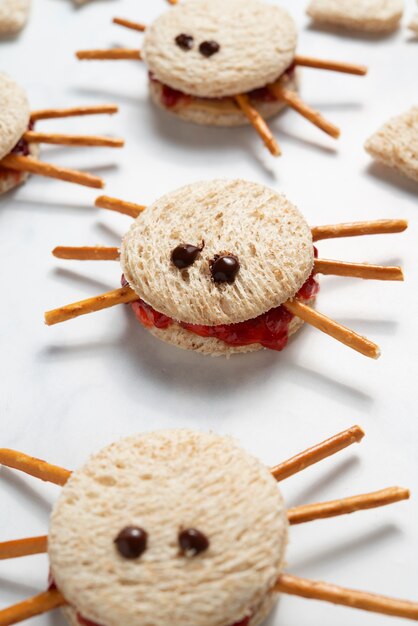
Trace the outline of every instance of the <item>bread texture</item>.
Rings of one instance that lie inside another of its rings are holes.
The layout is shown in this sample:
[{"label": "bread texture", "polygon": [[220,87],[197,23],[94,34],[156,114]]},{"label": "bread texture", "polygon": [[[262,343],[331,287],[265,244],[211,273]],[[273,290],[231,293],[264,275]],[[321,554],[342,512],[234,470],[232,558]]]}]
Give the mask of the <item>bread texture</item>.
[{"label": "bread texture", "polygon": [[[3,168],[0,167],[0,195],[4,194],[18,186],[24,183],[29,178],[30,174],[26,172],[22,172]],[[40,150],[38,144],[31,143],[29,146],[29,152],[30,156],[34,158],[38,158]]]},{"label": "bread texture", "polygon": [[391,119],[366,141],[365,148],[368,153],[379,162],[395,169],[406,176],[418,182],[418,106],[414,106],[407,112]]},{"label": "bread texture", "polygon": [[[246,321],[282,304],[297,293],[309,276],[313,267],[313,248],[311,230],[299,210],[282,195],[262,185],[240,180],[216,180],[191,184],[166,195],[147,208],[135,221],[122,241],[121,264],[125,277],[138,296],[156,310],[178,321],[212,326]],[[239,259],[240,269],[233,284],[215,284],[210,275],[210,260],[222,253],[233,254]],[[204,247],[193,264],[185,270],[178,270],[171,261],[171,252],[178,245],[184,243],[200,246],[203,241]]]},{"label": "bread texture", "polygon": [[[206,98],[215,98],[245,93],[275,81],[291,64],[294,58],[297,41],[297,31],[292,18],[284,9],[256,0],[187,0],[171,8],[159,17],[146,31],[143,48],[143,55],[150,71],[160,82],[190,95]],[[198,51],[202,42],[215,40],[219,45],[220,51],[207,58]],[[186,50],[176,45],[175,39],[180,33],[193,37],[193,48]]]},{"label": "bread texture", "polygon": [[21,138],[23,134],[27,129],[29,123],[30,113],[29,103],[25,91],[6,74],[0,72],[0,159],[9,154]]},{"label": "bread texture", "polygon": [[389,32],[397,29],[403,14],[404,6],[403,0],[311,0],[306,13],[316,22],[364,32],[377,33]]},{"label": "bread texture", "polygon": [[[288,521],[280,491],[268,469],[229,438],[209,433],[177,430],[156,432],[130,437],[108,447],[90,459],[84,467],[74,473],[64,487],[52,515],[48,549],[53,578],[74,611],[66,610],[70,623],[75,625],[75,611],[87,619],[106,626],[168,626],[229,626],[249,615],[253,615],[253,626],[257,626],[272,607],[274,600],[271,590],[282,570],[287,541]],[[114,539],[122,529],[130,525],[139,526],[148,532],[148,549],[137,559],[125,560],[114,547]],[[187,557],[179,551],[178,532],[186,528],[198,528],[209,540],[209,549],[194,557]]]},{"label": "bread texture", "polygon": [[[182,349],[195,351],[205,355],[216,357],[229,357],[235,354],[242,354],[266,349],[261,344],[257,343],[241,346],[234,346],[212,337],[202,337],[183,328],[176,323],[165,329],[159,329],[155,327],[148,328],[152,335],[170,344]],[[302,327],[304,323],[300,318],[294,317],[289,324],[288,336],[291,337]],[[309,306],[313,306],[315,302],[315,298],[305,303]]]},{"label": "bread texture", "polygon": [[408,25],[408,28],[415,33],[418,34],[418,13],[416,13],[412,18]]},{"label": "bread texture", "polygon": [[[223,100],[221,99],[212,99],[194,98],[190,101],[180,100],[176,106],[172,107],[165,106],[162,97],[163,85],[155,80],[149,80],[149,88],[152,101],[160,108],[173,114],[185,121],[192,122],[201,125],[207,125],[225,127],[230,127],[246,125],[250,124],[248,117],[241,111],[232,99]],[[282,111],[287,106],[284,102],[279,100],[266,102],[254,99],[251,99],[251,104],[257,109],[264,119],[268,119],[273,117]],[[297,92],[298,88],[298,80],[295,72],[290,78],[285,74],[279,82],[283,86],[292,91]]]},{"label": "bread texture", "polygon": [[[0,36],[5,35],[12,35],[18,33],[23,28],[27,21],[29,15],[31,0],[0,0]],[[0,95],[2,88],[0,85]]]}]

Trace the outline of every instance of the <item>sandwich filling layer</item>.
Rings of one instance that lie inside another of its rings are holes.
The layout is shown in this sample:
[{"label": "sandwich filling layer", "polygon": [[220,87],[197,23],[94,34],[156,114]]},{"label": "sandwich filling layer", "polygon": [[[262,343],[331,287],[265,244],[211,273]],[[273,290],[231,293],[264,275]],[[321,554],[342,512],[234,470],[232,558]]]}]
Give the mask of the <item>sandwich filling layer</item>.
[{"label": "sandwich filling layer", "polygon": [[[139,299],[130,305],[138,321],[147,329],[154,328],[164,330],[177,323],[181,328],[202,337],[209,337],[218,339],[231,346],[246,346],[254,344],[259,344],[268,349],[279,351],[283,350],[288,344],[290,323],[294,317],[283,305],[274,308],[254,318],[240,323],[209,326],[198,324],[193,324],[177,321],[172,318],[157,311],[143,300]],[[294,298],[305,303],[312,301],[319,292],[319,284],[315,278],[315,274],[313,271]],[[122,285],[127,287],[128,283],[122,275]]]}]

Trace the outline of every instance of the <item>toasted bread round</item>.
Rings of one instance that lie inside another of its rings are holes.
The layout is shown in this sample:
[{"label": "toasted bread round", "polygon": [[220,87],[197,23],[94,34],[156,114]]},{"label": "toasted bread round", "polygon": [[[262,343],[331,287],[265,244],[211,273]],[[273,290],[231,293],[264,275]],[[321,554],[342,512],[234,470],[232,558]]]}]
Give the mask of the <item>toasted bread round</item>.
[{"label": "toasted bread round", "polygon": [[[294,58],[297,41],[296,27],[291,17],[284,9],[256,0],[186,0],[162,14],[146,31],[143,48],[143,55],[150,71],[160,82],[190,95],[206,98],[214,98],[234,95],[251,91],[274,81],[290,66]],[[216,42],[220,49],[209,57],[201,53],[201,43]],[[180,34],[193,38],[190,48],[177,46],[176,39]]]},{"label": "toasted bread round", "polygon": [[[0,35],[12,35],[17,33],[23,28],[27,21],[30,8],[31,0],[0,0]],[[0,86],[0,98],[2,88]]]},{"label": "toasted bread round", "polygon": [[[191,184],[166,195],[147,208],[135,221],[122,241],[121,262],[125,277],[139,297],[156,310],[178,321],[212,326],[242,322],[256,317],[294,297],[310,275],[313,267],[313,246],[310,228],[297,208],[282,195],[262,185],[240,180],[216,180]],[[233,283],[215,283],[211,278],[210,265],[217,255],[233,254],[239,261],[240,269]],[[180,243],[203,247],[193,264],[186,269],[180,270],[171,262],[171,253]]]},{"label": "toasted bread round", "polygon": [[418,106],[414,106],[404,114],[392,118],[368,139],[365,144],[365,150],[379,162],[395,169],[404,175],[418,182]]},{"label": "toasted bread round", "polygon": [[[88,620],[107,626],[135,626],[142,624],[153,626],[229,626],[249,616],[265,615],[272,603],[271,591],[282,570],[287,540],[288,521],[282,498],[277,485],[269,470],[229,438],[209,433],[180,430],[155,432],[127,438],[106,448],[88,461],[84,467],[73,473],[63,489],[52,515],[48,547],[52,573],[55,583],[73,610]],[[137,558],[127,559],[120,554],[113,541],[128,526],[136,526],[146,531],[148,537],[146,550]],[[202,532],[209,542],[208,548],[194,556],[182,552],[179,545],[179,531],[192,528]]]},{"label": "toasted bread round", "polygon": [[[206,99],[202,98],[182,99],[174,106],[166,107],[163,96],[163,85],[155,80],[149,80],[149,89],[152,101],[160,108],[169,112],[186,121],[202,125],[229,127],[247,125],[251,124],[248,117],[239,109],[232,98],[224,99]],[[282,111],[287,106],[282,100],[266,101],[252,98],[251,103],[265,119],[270,119]],[[289,77],[285,74],[279,81],[281,85],[292,91],[297,92],[298,88],[298,80],[295,72]]]},{"label": "toasted bread round", "polygon": [[30,112],[29,103],[25,91],[6,74],[0,72],[0,159],[8,155],[18,142],[28,127],[30,116]]},{"label": "toasted bread round", "polygon": [[354,30],[375,33],[392,31],[398,28],[404,9],[404,0],[311,0],[306,13],[317,22]]}]

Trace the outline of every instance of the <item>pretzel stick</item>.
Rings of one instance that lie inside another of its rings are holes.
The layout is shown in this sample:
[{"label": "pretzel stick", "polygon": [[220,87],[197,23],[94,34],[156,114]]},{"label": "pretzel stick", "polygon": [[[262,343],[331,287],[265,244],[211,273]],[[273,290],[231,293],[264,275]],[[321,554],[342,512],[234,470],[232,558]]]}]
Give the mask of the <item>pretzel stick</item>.
[{"label": "pretzel stick", "polygon": [[365,279],[400,281],[404,280],[402,269],[398,266],[381,266],[377,265],[353,263],[337,261],[325,259],[315,259],[314,264],[315,272],[325,275],[332,275],[354,277]]},{"label": "pretzel stick", "polygon": [[380,356],[380,350],[378,346],[366,338],[360,335],[329,318],[310,307],[296,300],[286,302],[283,306],[294,315],[351,348],[366,356],[376,359]]},{"label": "pretzel stick", "polygon": [[50,311],[45,314],[45,324],[52,325],[66,321],[80,316],[112,307],[116,305],[132,302],[138,299],[138,295],[129,287],[125,287],[91,298],[78,302]]},{"label": "pretzel stick", "polygon": [[30,116],[31,121],[35,121],[48,119],[90,115],[103,114],[112,114],[117,113],[119,109],[117,105],[107,105],[85,106],[61,109],[46,109],[33,111]]},{"label": "pretzel stick", "polygon": [[405,231],[408,227],[408,221],[401,219],[386,220],[381,220],[358,222],[347,223],[318,226],[311,228],[313,241],[345,237],[361,236],[365,235],[384,234],[399,233]]},{"label": "pretzel stick", "polygon": [[94,203],[96,207],[110,210],[124,214],[128,215],[134,218],[138,217],[139,214],[145,210],[146,206],[124,201],[119,199],[113,198],[106,196],[99,196]]},{"label": "pretzel stick", "polygon": [[15,558],[32,555],[44,553],[47,551],[47,544],[48,536],[41,536],[39,537],[34,537],[0,543],[0,560]]},{"label": "pretzel stick", "polygon": [[361,441],[365,434],[359,426],[356,425],[298,454],[286,461],[270,469],[272,474],[277,481],[281,481],[334,454],[353,444]]},{"label": "pretzel stick", "polygon": [[104,247],[100,246],[88,247],[68,247],[58,246],[51,252],[55,257],[63,259],[72,260],[118,260],[120,257],[120,252],[118,248],[114,247]]},{"label": "pretzel stick", "polygon": [[71,474],[69,470],[48,463],[44,461],[17,451],[8,449],[0,449],[0,464],[10,468],[18,470],[47,482],[50,482],[62,486],[67,482]]},{"label": "pretzel stick", "polygon": [[256,131],[263,140],[270,153],[274,156],[281,156],[281,151],[278,144],[265,121],[258,111],[250,104],[248,96],[244,94],[235,96],[235,100],[241,110],[247,117]]},{"label": "pretzel stick", "polygon": [[40,161],[32,157],[9,154],[0,161],[0,167],[3,167],[18,171],[27,172],[38,175],[61,180],[94,188],[104,188],[104,181],[99,177],[78,171],[56,166],[51,164]]},{"label": "pretzel stick", "polygon": [[110,138],[102,136],[75,135],[43,133],[32,131],[26,131],[23,136],[23,139],[30,143],[39,143],[65,145],[100,147],[111,147],[116,148],[123,147],[125,143],[123,139]]},{"label": "pretzel stick", "polygon": [[385,506],[402,500],[409,499],[410,495],[409,490],[398,487],[392,487],[371,493],[359,495],[333,501],[318,503],[296,507],[288,510],[288,520],[291,525],[299,524],[315,520],[328,518],[352,513],[358,511]]},{"label": "pretzel stick", "polygon": [[282,574],[279,578],[275,586],[275,591],[306,598],[319,600],[358,609],[415,620],[418,621],[418,603],[394,599],[387,597],[369,593],[353,590],[324,582],[309,580],[286,574]]},{"label": "pretzel stick", "polygon": [[68,604],[61,593],[56,589],[52,589],[33,597],[27,599],[6,609],[0,610],[0,626],[10,626],[36,616]]},{"label": "pretzel stick", "polygon": [[301,100],[297,94],[291,90],[287,89],[277,83],[275,84],[269,85],[268,89],[276,98],[283,101],[313,124],[326,133],[334,138],[338,138],[340,135],[340,129],[325,119],[319,112],[314,110]]},{"label": "pretzel stick", "polygon": [[113,23],[127,28],[133,30],[141,32],[143,32],[146,30],[146,26],[143,24],[126,19],[116,17],[112,19]]},{"label": "pretzel stick", "polygon": [[296,65],[320,69],[333,71],[357,75],[366,75],[368,70],[366,66],[342,62],[315,58],[297,55],[294,60]]},{"label": "pretzel stick", "polygon": [[102,50],[84,50],[76,52],[76,55],[79,60],[142,60],[140,49],[130,49],[114,48],[116,49]]}]

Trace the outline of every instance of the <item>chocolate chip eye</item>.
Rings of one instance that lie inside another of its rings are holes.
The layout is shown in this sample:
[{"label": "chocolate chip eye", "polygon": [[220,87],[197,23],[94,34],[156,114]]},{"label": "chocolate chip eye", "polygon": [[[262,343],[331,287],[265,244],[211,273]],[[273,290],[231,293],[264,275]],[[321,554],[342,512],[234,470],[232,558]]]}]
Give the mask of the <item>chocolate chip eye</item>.
[{"label": "chocolate chip eye", "polygon": [[179,532],[178,539],[181,550],[184,555],[189,556],[195,556],[200,553],[208,549],[209,545],[209,541],[203,533],[196,529],[190,528],[191,529],[186,529]]},{"label": "chocolate chip eye", "polygon": [[240,264],[238,260],[234,255],[228,254],[224,254],[220,255],[215,255],[214,259],[210,261],[210,269],[213,281],[216,283],[227,283],[232,284],[235,280],[236,276],[240,269]]},{"label": "chocolate chip eye", "polygon": [[204,244],[202,241],[202,245],[199,247],[189,244],[180,244],[172,251],[171,256],[171,260],[175,266],[179,269],[184,269],[191,266],[195,261],[198,255],[202,251]]},{"label": "chocolate chip eye", "polygon": [[192,49],[194,43],[194,39],[191,35],[183,34],[179,34],[175,39],[175,44],[183,50],[187,51]]},{"label": "chocolate chip eye", "polygon": [[140,557],[146,549],[148,536],[146,531],[139,527],[130,526],[125,528],[119,533],[114,542],[121,556],[127,559],[135,559]]},{"label": "chocolate chip eye", "polygon": [[211,40],[209,41],[205,41],[201,43],[199,47],[199,51],[202,55],[206,57],[210,57],[220,51],[220,45],[215,41]]}]

